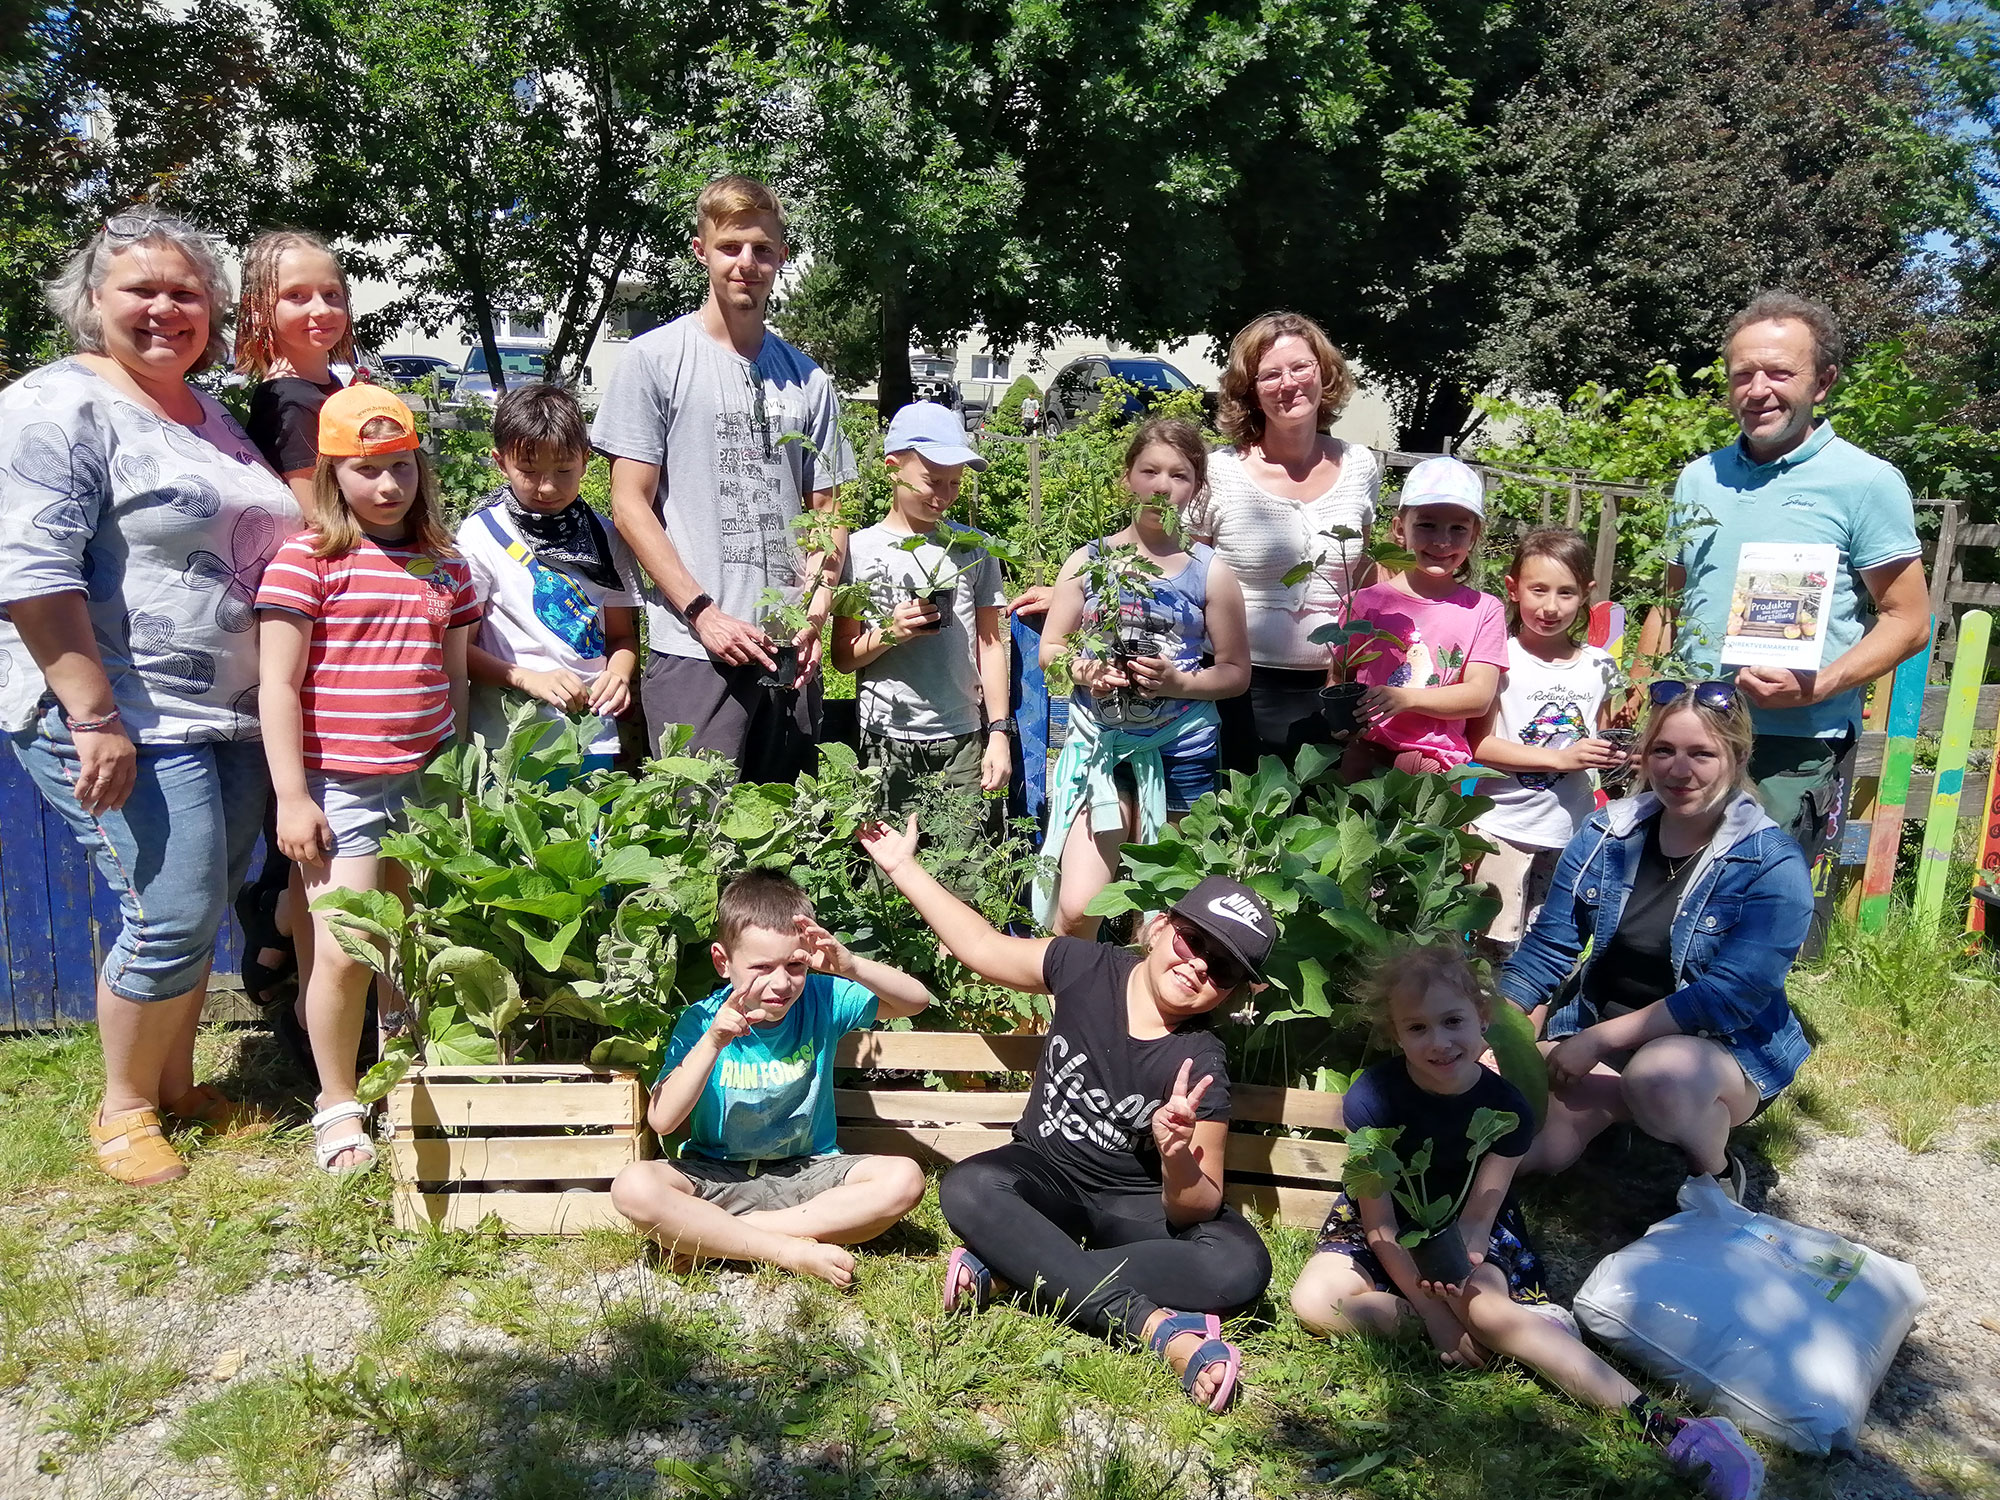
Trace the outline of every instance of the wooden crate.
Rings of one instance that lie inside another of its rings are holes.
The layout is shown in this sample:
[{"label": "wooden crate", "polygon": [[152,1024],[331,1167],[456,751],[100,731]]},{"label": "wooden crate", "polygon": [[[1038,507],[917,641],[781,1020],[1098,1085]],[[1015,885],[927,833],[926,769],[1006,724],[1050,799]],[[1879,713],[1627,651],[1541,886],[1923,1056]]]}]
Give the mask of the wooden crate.
[{"label": "wooden crate", "polygon": [[[609,1183],[622,1167],[651,1154],[652,1138],[644,1126],[646,1091],[635,1072],[580,1064],[415,1068],[386,1098],[395,1218],[400,1229],[430,1224],[449,1229],[473,1229],[491,1214],[513,1233],[572,1235],[596,1228],[628,1225],[610,1202]],[[543,1186],[553,1180],[588,1186],[582,1190],[553,1191]]]},{"label": "wooden crate", "polygon": [[[1237,1083],[1232,1088],[1225,1180],[1225,1201],[1272,1221],[1319,1228],[1336,1193],[1347,1148],[1341,1142],[1250,1133],[1233,1127],[1249,1124],[1275,1124],[1296,1129],[1341,1130],[1341,1097],[1335,1094]],[[840,1145],[852,1152],[908,1156],[928,1164],[951,1163],[1006,1143],[1030,1096],[1023,1092],[979,1090],[956,1092],[879,1088],[834,1091]],[[835,1061],[841,1067],[981,1075],[1033,1072],[1044,1042],[1043,1036],[878,1031],[851,1033],[838,1044]]]}]

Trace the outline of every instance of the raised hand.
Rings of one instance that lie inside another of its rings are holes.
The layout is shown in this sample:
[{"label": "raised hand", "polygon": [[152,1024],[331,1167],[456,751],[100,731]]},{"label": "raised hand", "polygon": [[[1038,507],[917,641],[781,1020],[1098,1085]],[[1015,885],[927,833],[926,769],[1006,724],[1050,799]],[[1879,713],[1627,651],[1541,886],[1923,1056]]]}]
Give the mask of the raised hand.
[{"label": "raised hand", "polygon": [[1155,1142],[1163,1161],[1190,1154],[1199,1103],[1213,1081],[1212,1075],[1206,1075],[1190,1089],[1192,1059],[1184,1059],[1169,1098],[1152,1116],[1151,1126]]},{"label": "raised hand", "polygon": [[709,1034],[716,1039],[719,1045],[725,1047],[748,1033],[751,1027],[768,1019],[767,1013],[762,1006],[764,979],[758,979],[739,990],[732,992],[723,1003],[709,1029]]},{"label": "raised hand", "polygon": [[916,815],[912,812],[905,827],[900,831],[881,821],[865,825],[857,831],[857,837],[866,851],[885,875],[893,876],[904,864],[913,861],[920,838]]},{"label": "raised hand", "polygon": [[795,920],[799,930],[800,946],[796,955],[816,971],[837,975],[851,975],[853,967],[853,955],[841,942],[809,916],[799,915]]}]

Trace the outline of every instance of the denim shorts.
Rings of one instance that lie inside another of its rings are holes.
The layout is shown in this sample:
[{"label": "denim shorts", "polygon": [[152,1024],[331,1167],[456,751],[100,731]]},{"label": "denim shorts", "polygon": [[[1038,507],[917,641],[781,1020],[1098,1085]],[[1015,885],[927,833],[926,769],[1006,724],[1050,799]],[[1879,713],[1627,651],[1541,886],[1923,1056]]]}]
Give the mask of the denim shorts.
[{"label": "denim shorts", "polygon": [[[1169,813],[1186,813],[1202,795],[1217,789],[1219,777],[1219,755],[1214,749],[1204,755],[1188,756],[1178,755],[1166,750],[1160,756],[1165,786],[1165,806]],[[1129,764],[1122,763],[1114,769],[1114,781],[1121,791],[1132,792],[1137,788]]]},{"label": "denim shorts", "polygon": [[219,741],[187,745],[139,744],[135,787],[122,808],[92,819],[73,795],[80,759],[58,709],[51,708],[36,727],[9,736],[14,753],[50,806],[63,817],[119,900],[121,924],[101,963],[100,980],[115,996],[141,1003],[184,995],[206,976],[229,899],[245,879],[271,793],[262,743]]},{"label": "denim shorts", "polygon": [[378,855],[382,837],[399,817],[406,803],[418,795],[421,773],[416,771],[383,775],[306,770],[307,793],[321,807],[334,834],[333,858]]}]

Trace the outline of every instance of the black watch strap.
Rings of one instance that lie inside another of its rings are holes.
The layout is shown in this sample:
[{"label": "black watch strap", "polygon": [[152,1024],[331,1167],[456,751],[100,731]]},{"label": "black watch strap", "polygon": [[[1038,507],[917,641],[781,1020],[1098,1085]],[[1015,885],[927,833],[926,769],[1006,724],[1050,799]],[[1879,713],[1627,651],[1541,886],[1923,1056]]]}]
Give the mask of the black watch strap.
[{"label": "black watch strap", "polygon": [[1011,737],[1015,731],[1014,722],[1010,719],[1002,719],[986,722],[984,733],[989,736],[996,733],[1004,734]]},{"label": "black watch strap", "polygon": [[714,602],[713,597],[703,592],[692,599],[682,612],[686,626],[692,629],[702,611],[712,606]]}]

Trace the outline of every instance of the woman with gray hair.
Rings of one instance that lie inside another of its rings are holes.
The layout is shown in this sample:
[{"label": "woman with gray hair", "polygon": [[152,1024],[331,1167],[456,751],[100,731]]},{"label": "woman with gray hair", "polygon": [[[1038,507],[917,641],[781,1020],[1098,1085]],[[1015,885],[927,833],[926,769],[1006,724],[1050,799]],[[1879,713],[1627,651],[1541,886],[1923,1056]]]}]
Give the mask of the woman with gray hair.
[{"label": "woman with gray hair", "polygon": [[0,392],[0,725],[47,802],[66,820],[120,900],[121,930],[105,950],[96,996],[106,1070],[105,1095],[89,1129],[102,1171],[124,1183],[147,1186],[186,1174],[161,1117],[228,1130],[257,1117],[193,1078],[194,1042],[225,899],[243,880],[269,793],[256,710],[258,663],[252,604],[266,561],[301,522],[296,502],[222,406],[187,383],[187,376],[227,358],[228,284],[209,241],[188,223],[143,205],[108,218],[47,289],[79,352],[31,372]]}]

